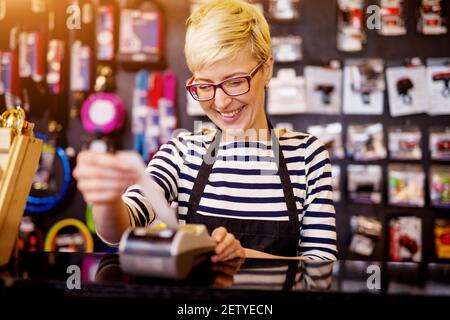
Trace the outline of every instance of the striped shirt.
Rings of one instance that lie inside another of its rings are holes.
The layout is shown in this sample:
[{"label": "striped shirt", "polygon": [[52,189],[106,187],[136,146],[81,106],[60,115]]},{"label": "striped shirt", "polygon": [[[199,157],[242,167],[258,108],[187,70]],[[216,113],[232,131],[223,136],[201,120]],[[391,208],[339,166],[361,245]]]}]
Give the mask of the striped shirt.
[{"label": "striped shirt", "polygon": [[[274,155],[274,149],[270,141],[258,142],[220,142],[218,154],[196,214],[234,219],[241,219],[243,223],[249,223],[253,220],[280,221],[289,221],[289,215]],[[298,211],[300,234],[298,241],[298,255],[307,256],[312,259],[335,260],[337,252],[336,243],[335,211],[332,198],[331,175],[331,166],[328,153],[323,144],[316,138],[309,134],[277,129],[276,131],[287,166],[291,181]],[[200,167],[209,146],[214,139],[215,129],[205,129],[199,133],[184,132],[163,145],[151,160],[146,171],[157,183],[169,202],[177,201],[179,218],[181,223],[185,222],[190,195]],[[123,201],[128,205],[131,226],[144,226],[153,222],[156,217],[151,208],[149,201],[145,198],[137,185],[132,185],[122,196]]]},{"label": "striped shirt", "polygon": [[[264,266],[264,260],[257,260],[254,266],[244,264],[234,276],[233,289],[275,290],[281,290],[286,286],[286,282],[289,282],[288,278],[290,272],[288,263],[284,262],[277,266],[273,266],[273,263]],[[292,288],[288,288],[288,290],[298,291],[311,290],[326,290],[330,289],[333,279],[333,267],[334,263],[329,261],[325,262],[321,261],[307,261],[300,261],[296,269]]]}]

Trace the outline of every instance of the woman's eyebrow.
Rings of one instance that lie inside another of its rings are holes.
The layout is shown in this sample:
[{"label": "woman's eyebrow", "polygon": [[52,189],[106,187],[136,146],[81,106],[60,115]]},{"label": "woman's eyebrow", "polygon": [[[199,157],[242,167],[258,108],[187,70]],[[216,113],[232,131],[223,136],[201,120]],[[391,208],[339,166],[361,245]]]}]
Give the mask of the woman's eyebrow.
[{"label": "woman's eyebrow", "polygon": [[[247,73],[243,72],[235,72],[235,73],[228,75],[222,78],[221,81],[241,75],[247,75]],[[213,83],[213,81],[209,79],[203,78],[195,78],[195,81],[198,82],[198,81],[207,82]]]}]

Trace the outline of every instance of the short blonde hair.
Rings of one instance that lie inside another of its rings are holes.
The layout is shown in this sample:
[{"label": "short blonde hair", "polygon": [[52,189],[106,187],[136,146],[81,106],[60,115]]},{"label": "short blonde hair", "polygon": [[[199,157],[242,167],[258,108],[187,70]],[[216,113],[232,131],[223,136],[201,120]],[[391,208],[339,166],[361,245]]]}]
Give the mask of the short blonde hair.
[{"label": "short blonde hair", "polygon": [[252,56],[261,62],[266,60],[270,57],[272,49],[269,26],[262,13],[254,6],[246,2],[239,0],[214,0],[199,7],[187,20],[187,29],[185,47],[185,54],[188,67],[192,73],[221,60],[235,58],[245,50],[249,50]]}]

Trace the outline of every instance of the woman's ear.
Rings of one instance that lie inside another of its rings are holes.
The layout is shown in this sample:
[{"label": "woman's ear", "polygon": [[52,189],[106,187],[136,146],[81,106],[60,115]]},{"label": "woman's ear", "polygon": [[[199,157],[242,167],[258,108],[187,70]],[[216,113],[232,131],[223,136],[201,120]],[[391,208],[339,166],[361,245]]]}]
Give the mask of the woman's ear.
[{"label": "woman's ear", "polygon": [[264,68],[264,84],[265,88],[267,88],[272,77],[273,73],[274,60],[272,56],[270,56],[265,63]]}]

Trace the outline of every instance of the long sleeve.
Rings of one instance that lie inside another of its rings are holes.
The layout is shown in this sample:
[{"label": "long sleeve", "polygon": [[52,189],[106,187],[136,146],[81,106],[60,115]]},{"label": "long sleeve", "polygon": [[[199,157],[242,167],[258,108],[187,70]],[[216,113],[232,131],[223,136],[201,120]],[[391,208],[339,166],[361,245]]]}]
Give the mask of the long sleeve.
[{"label": "long sleeve", "polygon": [[[181,155],[182,153],[181,149],[185,147],[180,138],[173,138],[167,143],[163,145],[154,156],[147,166],[146,171],[154,180],[158,184],[160,191],[164,194],[166,199],[171,202],[177,199],[178,181]],[[151,207],[149,200],[143,194],[139,185],[131,185],[122,196],[122,200],[126,203],[129,213],[132,226],[145,226],[149,224],[156,218],[157,218]]]},{"label": "long sleeve", "polygon": [[300,235],[300,252],[302,256],[308,257],[313,259],[332,260],[336,260],[337,251],[336,216],[335,210],[332,198],[331,165],[328,153],[324,145],[315,137],[311,136],[306,143],[305,162],[306,174],[306,197],[304,205],[304,213]]}]

